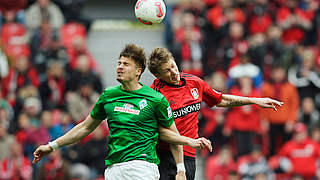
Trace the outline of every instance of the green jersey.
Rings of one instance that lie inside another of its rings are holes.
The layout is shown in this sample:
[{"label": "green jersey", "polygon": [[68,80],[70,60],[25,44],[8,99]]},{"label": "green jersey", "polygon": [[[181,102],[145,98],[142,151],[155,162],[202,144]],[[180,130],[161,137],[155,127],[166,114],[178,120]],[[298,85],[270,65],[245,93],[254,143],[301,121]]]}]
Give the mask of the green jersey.
[{"label": "green jersey", "polygon": [[134,160],[145,160],[149,162],[159,164],[159,160],[156,154],[156,146],[159,134],[158,130],[159,126],[167,127],[171,126],[174,121],[169,103],[163,95],[144,85],[139,90],[129,91],[123,90],[120,85],[118,86],[107,88],[101,95],[98,101],[95,105],[91,113],[91,117],[95,119],[107,119],[109,130],[109,134],[108,151],[105,163],[107,166],[112,164]]}]

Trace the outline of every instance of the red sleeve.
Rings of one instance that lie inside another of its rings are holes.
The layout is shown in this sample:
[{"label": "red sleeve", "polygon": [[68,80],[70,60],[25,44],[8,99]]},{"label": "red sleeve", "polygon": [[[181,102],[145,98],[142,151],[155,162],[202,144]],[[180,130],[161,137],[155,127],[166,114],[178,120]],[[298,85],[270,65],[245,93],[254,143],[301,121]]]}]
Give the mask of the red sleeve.
[{"label": "red sleeve", "polygon": [[209,107],[212,107],[220,103],[222,99],[222,93],[216,91],[211,88],[207,83],[202,80],[201,81],[203,88],[203,99]]}]

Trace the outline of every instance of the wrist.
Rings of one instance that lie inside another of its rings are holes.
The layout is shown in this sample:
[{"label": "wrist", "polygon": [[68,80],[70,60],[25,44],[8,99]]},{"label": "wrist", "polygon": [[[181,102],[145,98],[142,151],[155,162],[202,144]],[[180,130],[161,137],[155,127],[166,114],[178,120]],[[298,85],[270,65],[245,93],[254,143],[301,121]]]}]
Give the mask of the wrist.
[{"label": "wrist", "polygon": [[175,165],[177,166],[177,173],[180,172],[186,172],[186,170],[184,164],[185,163],[179,163]]},{"label": "wrist", "polygon": [[53,142],[49,142],[48,144],[52,149],[53,151],[59,148],[59,146],[57,142],[58,141],[51,141]]}]

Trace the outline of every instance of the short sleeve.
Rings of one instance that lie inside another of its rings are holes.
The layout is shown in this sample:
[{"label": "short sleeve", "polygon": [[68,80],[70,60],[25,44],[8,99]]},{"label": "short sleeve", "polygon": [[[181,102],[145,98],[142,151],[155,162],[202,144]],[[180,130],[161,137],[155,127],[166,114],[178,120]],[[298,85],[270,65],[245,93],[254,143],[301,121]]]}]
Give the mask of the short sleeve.
[{"label": "short sleeve", "polygon": [[95,119],[103,120],[107,118],[107,116],[106,112],[104,108],[105,103],[104,103],[106,99],[106,92],[104,91],[100,96],[98,100],[94,106],[91,112],[91,116],[94,120]]},{"label": "short sleeve", "polygon": [[209,107],[212,107],[220,103],[222,99],[222,93],[216,91],[211,88],[207,83],[202,80],[201,81],[203,88],[203,99]]},{"label": "short sleeve", "polygon": [[173,124],[174,120],[171,108],[170,107],[168,102],[164,96],[162,96],[161,100],[157,107],[156,112],[158,122],[161,126],[165,127],[169,127]]}]

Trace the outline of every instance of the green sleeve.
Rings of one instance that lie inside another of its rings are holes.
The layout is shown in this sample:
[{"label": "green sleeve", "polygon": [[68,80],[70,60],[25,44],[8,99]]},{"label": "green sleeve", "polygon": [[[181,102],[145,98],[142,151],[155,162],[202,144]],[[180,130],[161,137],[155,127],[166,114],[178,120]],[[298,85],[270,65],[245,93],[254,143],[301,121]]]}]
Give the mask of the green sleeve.
[{"label": "green sleeve", "polygon": [[104,91],[100,96],[98,100],[94,106],[91,112],[91,116],[94,120],[95,119],[103,120],[107,118],[107,116],[106,112],[104,108],[105,103],[104,103],[106,99],[106,92]]},{"label": "green sleeve", "polygon": [[161,99],[161,100],[157,107],[157,113],[156,111],[158,123],[162,126],[164,127],[168,127],[172,125],[174,121],[173,114],[172,116],[172,111],[167,100],[166,100],[164,96]]}]

